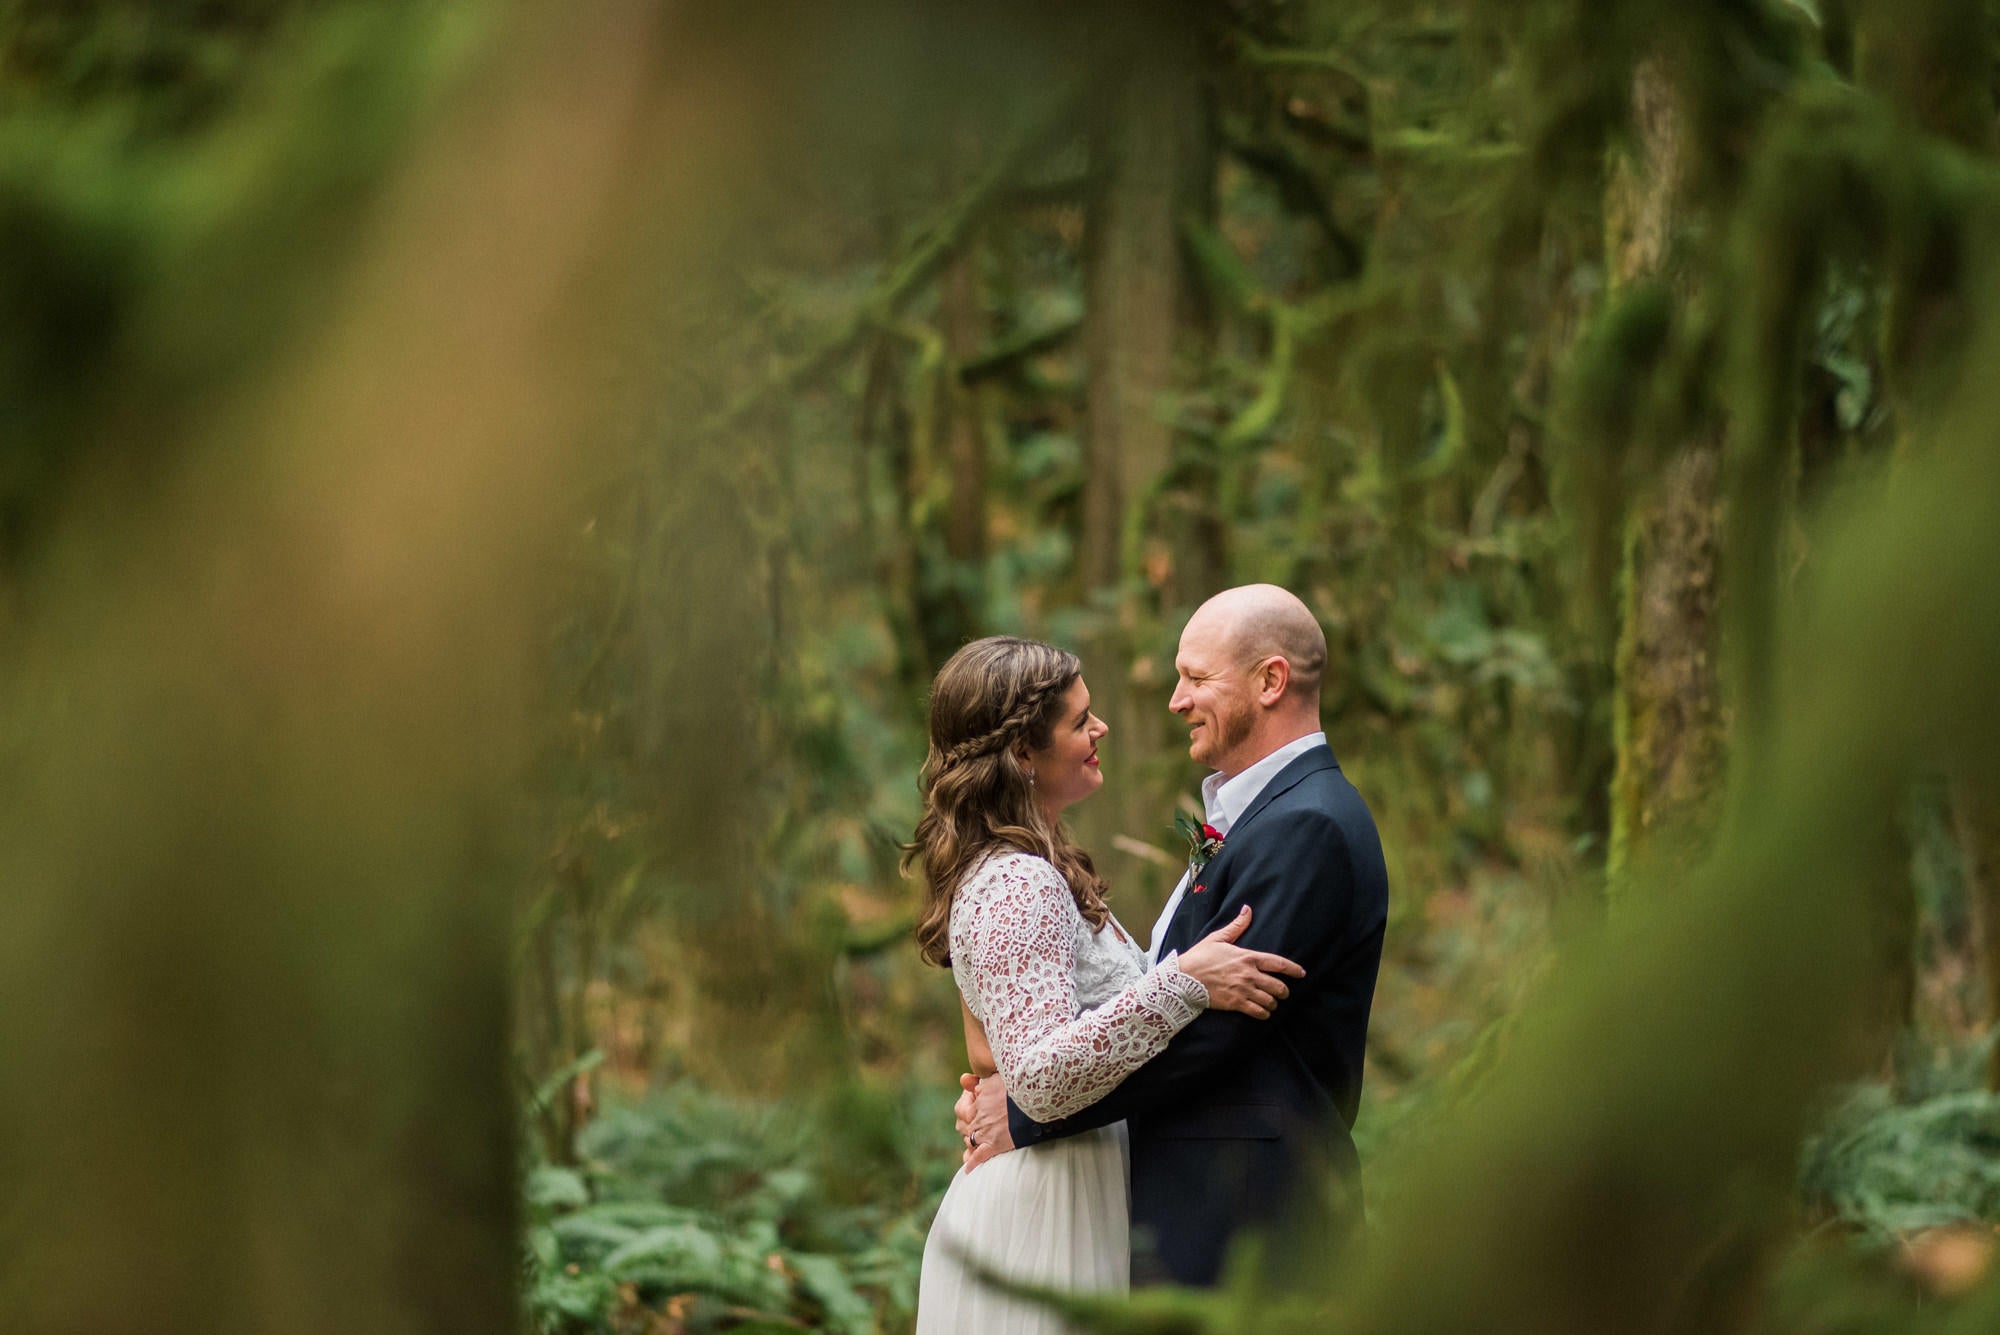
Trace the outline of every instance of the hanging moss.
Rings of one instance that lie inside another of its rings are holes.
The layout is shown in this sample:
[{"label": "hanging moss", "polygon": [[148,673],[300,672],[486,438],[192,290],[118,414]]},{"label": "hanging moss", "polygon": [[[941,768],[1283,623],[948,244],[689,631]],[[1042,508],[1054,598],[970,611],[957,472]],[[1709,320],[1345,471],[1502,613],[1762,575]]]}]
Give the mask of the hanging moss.
[{"label": "hanging moss", "polygon": [[[1732,652],[1737,655],[1737,694],[1749,719],[1768,716],[1774,611],[1779,582],[1778,549],[1793,456],[1802,352],[1828,265],[1841,260],[1877,265],[1908,287],[1910,269],[1945,236],[1952,251],[1973,255],[1990,246],[2000,195],[2000,177],[1989,163],[1937,141],[1920,137],[1881,104],[1827,81],[1802,85],[1774,114],[1733,226],[1733,286],[1738,293],[1727,390],[1733,425],[1731,476]],[[1937,374],[1956,363],[1963,338],[1929,348]]]},{"label": "hanging moss", "polygon": [[1587,578],[1597,587],[1608,587],[1614,566],[1613,553],[1629,498],[1630,478],[1648,475],[1659,434],[1645,410],[1653,404],[1650,388],[1669,353],[1673,324],[1674,297],[1664,282],[1644,281],[1623,287],[1588,328],[1579,344],[1566,379],[1559,437],[1561,496],[1580,534]]}]

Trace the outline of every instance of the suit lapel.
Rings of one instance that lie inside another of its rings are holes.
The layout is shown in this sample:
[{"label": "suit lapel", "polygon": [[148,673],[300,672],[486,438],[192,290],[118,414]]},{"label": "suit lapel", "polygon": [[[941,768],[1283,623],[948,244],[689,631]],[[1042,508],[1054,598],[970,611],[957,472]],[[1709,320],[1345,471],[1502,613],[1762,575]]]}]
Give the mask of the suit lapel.
[{"label": "suit lapel", "polygon": [[1191,877],[1189,886],[1176,910],[1166,933],[1167,942],[1159,953],[1164,954],[1167,949],[1187,949],[1193,941],[1180,939],[1196,920],[1190,908],[1197,884],[1207,884],[1216,867],[1226,858],[1243,829],[1273,801],[1295,786],[1309,775],[1327,769],[1338,769],[1337,762],[1330,747],[1322,745],[1313,748],[1296,757],[1268,782],[1251,804],[1231,825],[1222,851],[1197,874]]}]

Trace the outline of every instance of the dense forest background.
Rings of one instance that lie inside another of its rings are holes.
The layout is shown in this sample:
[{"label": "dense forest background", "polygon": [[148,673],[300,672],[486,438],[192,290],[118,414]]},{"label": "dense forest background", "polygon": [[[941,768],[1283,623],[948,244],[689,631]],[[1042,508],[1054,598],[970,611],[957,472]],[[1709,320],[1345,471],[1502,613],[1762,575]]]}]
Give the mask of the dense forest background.
[{"label": "dense forest background", "polygon": [[1170,823],[1198,780],[1165,714],[1178,626],[1215,589],[1265,579],[1301,593],[1333,646],[1324,723],[1384,831],[1393,905],[1358,1133],[1371,1192],[1368,1259],[1329,1260],[1320,1292],[1268,1294],[1251,1253],[1222,1297],[1160,1294],[1078,1313],[1100,1330],[1989,1331],[2000,1314],[2000,771],[1991,686],[2000,679],[2000,389],[1978,372],[2000,360],[2000,6],[1989,0],[1458,0],[1397,4],[1232,0],[970,6],[326,0],[0,0],[0,1308],[24,1331],[907,1331],[924,1228],[958,1160],[949,1114],[964,1048],[949,978],[916,962],[898,846],[915,823],[925,684],[958,643],[1005,630],[1075,647],[1109,724],[1105,791],[1076,814],[1128,924],[1149,923],[1179,870]]}]

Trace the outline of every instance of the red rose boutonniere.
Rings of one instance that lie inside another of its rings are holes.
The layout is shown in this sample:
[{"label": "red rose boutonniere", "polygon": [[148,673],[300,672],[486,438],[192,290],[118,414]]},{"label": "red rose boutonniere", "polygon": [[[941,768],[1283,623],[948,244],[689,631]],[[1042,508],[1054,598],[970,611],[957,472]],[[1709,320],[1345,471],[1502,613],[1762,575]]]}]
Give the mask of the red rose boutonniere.
[{"label": "red rose boutonniere", "polygon": [[[1175,820],[1176,828],[1187,841],[1189,853],[1188,875],[1192,877],[1198,874],[1211,858],[1223,848],[1224,836],[1211,825],[1195,821],[1185,813],[1177,813]],[[1206,889],[1205,885],[1195,884],[1190,887],[1190,893],[1199,893]]]}]

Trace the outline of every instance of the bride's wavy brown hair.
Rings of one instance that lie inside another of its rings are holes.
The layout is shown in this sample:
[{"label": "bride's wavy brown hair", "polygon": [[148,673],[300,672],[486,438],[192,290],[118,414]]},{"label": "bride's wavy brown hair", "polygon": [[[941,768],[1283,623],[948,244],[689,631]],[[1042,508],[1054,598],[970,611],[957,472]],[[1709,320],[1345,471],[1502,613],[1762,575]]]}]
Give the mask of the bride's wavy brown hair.
[{"label": "bride's wavy brown hair", "polygon": [[949,965],[949,918],[954,892],[961,877],[988,851],[1000,846],[1046,857],[1064,876],[1086,921],[1100,929],[1109,916],[1103,883],[1087,854],[1035,802],[1030,775],[1016,753],[1047,746],[1063,709],[1064,695],[1081,674],[1081,661],[1069,652],[1038,641],[1000,635],[966,644],[941,668],[934,681],[929,704],[929,751],[920,776],[925,806],[911,843],[904,846],[903,870],[921,860],[926,884],[915,933],[922,959],[929,964]]}]

